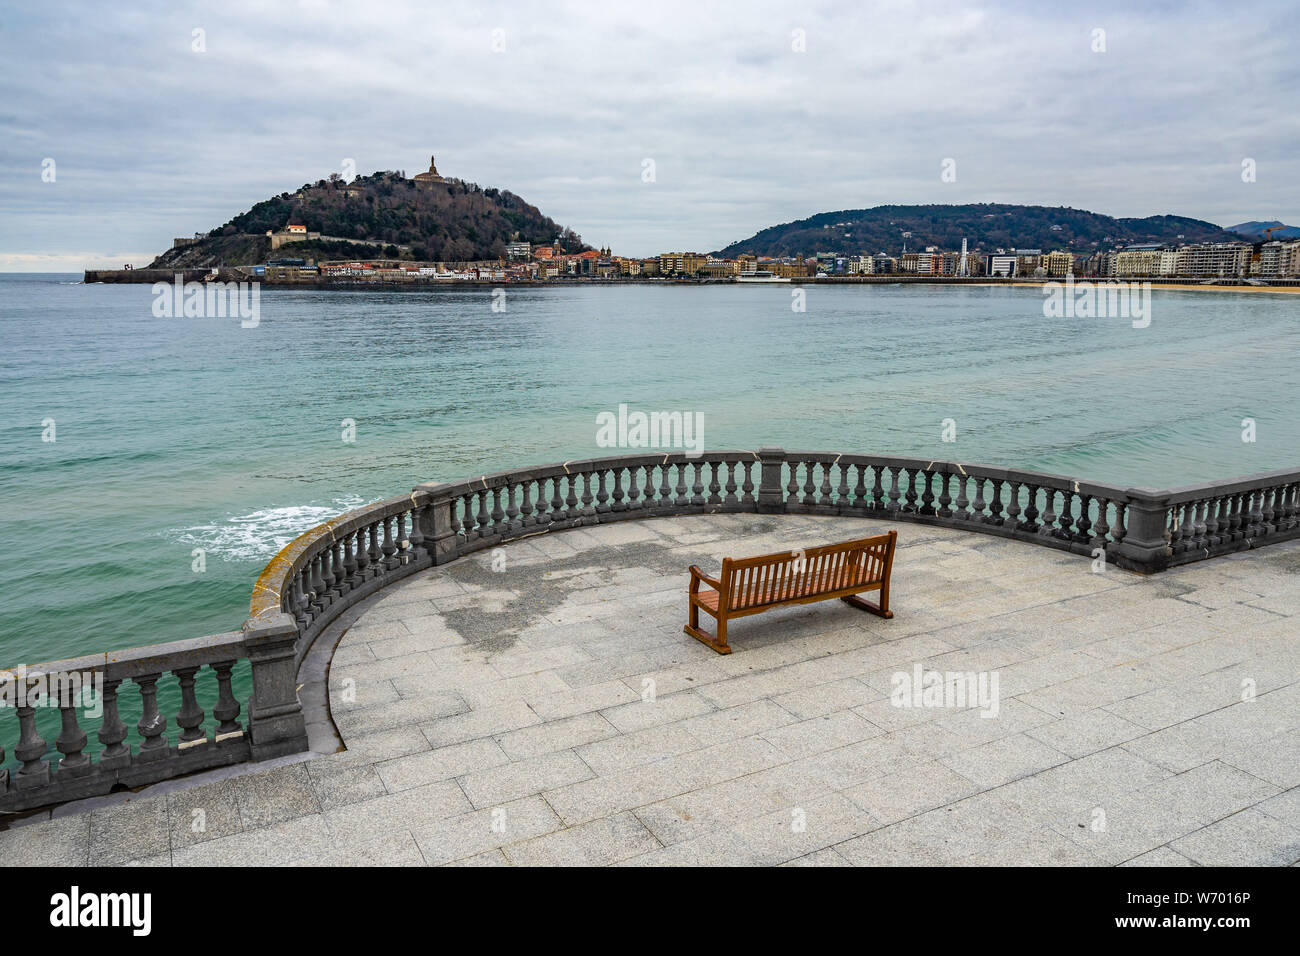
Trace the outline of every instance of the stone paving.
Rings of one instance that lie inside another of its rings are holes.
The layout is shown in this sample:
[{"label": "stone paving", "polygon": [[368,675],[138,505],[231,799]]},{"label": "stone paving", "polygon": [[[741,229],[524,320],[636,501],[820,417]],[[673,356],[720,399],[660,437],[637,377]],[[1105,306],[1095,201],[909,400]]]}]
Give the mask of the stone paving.
[{"label": "stone paving", "polygon": [[[886,530],[882,522],[814,517],[731,515],[629,522],[533,537],[417,575],[379,595],[338,643],[328,681],[331,712],[348,750],[155,794],[134,796],[0,832],[0,857],[6,864],[288,865],[722,864],[1295,865],[1300,859],[1300,543],[1267,548],[1144,579],[1112,568],[1094,574],[1088,559],[992,537],[901,523],[889,622],[832,601],[741,619],[729,631],[734,654],[723,658],[682,633],[689,563],[715,573],[721,559],[831,542]],[[890,689],[918,663],[926,670],[997,675],[997,707],[896,707]]]}]

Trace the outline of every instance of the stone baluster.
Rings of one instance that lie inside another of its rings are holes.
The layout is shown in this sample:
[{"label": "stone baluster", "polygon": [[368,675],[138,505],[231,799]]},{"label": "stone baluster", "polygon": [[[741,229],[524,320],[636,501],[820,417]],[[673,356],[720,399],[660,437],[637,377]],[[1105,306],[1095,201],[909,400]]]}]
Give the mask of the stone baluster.
[{"label": "stone baluster", "polygon": [[1068,540],[1072,538],[1072,527],[1074,520],[1072,513],[1072,508],[1074,497],[1074,492],[1067,490],[1063,492],[1063,508],[1058,520],[1059,530],[1056,536]]},{"label": "stone baluster", "polygon": [[[736,495],[737,487],[735,476],[735,470],[736,462],[726,461],[727,475],[725,486],[726,494],[724,500],[724,505],[729,508],[738,506],[739,501]],[[748,474],[748,467],[744,469]]]},{"label": "stone baluster", "polygon": [[1283,490],[1283,506],[1284,522],[1280,525],[1279,530],[1290,530],[1296,526],[1297,522],[1296,494],[1298,485],[1294,484],[1287,484]]},{"label": "stone baluster", "polygon": [[704,487],[701,470],[704,463],[699,460],[690,463],[694,473],[694,479],[691,488],[692,495],[691,500],[692,506],[701,507],[705,504]]},{"label": "stone baluster", "polygon": [[397,547],[396,557],[398,566],[403,566],[409,563],[412,557],[411,550],[411,544],[406,529],[407,512],[399,512],[393,519],[395,527],[394,534],[394,542]]},{"label": "stone baluster", "polygon": [[803,462],[805,478],[803,489],[803,493],[802,503],[805,507],[811,509],[817,504],[814,493],[816,486],[814,480],[816,465],[813,461]]},{"label": "stone baluster", "polygon": [[1032,484],[1026,485],[1027,500],[1024,512],[1024,520],[1020,530],[1036,534],[1040,528],[1037,522],[1039,511],[1036,503],[1039,490],[1039,486]]},{"label": "stone baluster", "polygon": [[303,585],[303,570],[299,569],[292,574],[290,610],[301,627],[308,623],[308,604]]},{"label": "stone baluster", "polygon": [[1207,510],[1211,504],[1208,500],[1202,499],[1194,504],[1193,543],[1194,548],[1199,551],[1205,549],[1207,545]]},{"label": "stone baluster", "polygon": [[502,515],[504,526],[499,530],[503,535],[516,533],[522,529],[523,524],[520,518],[520,511],[517,500],[518,486],[516,482],[510,481],[504,486],[505,506]]},{"label": "stone baluster", "polygon": [[344,564],[343,545],[341,540],[336,539],[330,544],[331,563],[335,576],[331,591],[335,601],[350,588],[346,569]]},{"label": "stone baluster", "polygon": [[1242,530],[1243,522],[1241,510],[1241,494],[1233,494],[1225,496],[1228,501],[1228,531],[1227,540],[1232,541],[1239,540],[1242,536]]},{"label": "stone baluster", "polygon": [[932,484],[934,476],[932,472],[927,470],[920,473],[924,481],[920,501],[921,504],[920,513],[926,515],[935,515],[934,503],[935,499],[933,492]]},{"label": "stone baluster", "polygon": [[349,532],[344,537],[342,542],[343,552],[343,577],[342,590],[350,590],[359,585],[358,568],[356,557],[354,550],[355,532]]},{"label": "stone baluster", "polygon": [[44,758],[47,750],[47,742],[37,732],[35,724],[35,709],[32,705],[33,701],[24,699],[16,709],[16,713],[19,723],[19,740],[14,749],[14,755],[22,764],[15,775],[12,782],[15,787],[21,789],[35,788],[47,785],[50,780],[50,765]]},{"label": "stone baluster", "polygon": [[489,536],[489,522],[491,517],[487,505],[488,494],[487,489],[477,492],[477,505],[475,539],[482,539]]},{"label": "stone baluster", "polygon": [[900,497],[899,475],[902,470],[901,468],[889,467],[890,479],[890,486],[888,494],[889,503],[886,507],[887,513],[892,517],[897,517],[901,510]]},{"label": "stone baluster", "polygon": [[1042,515],[1042,521],[1038,530],[1039,535],[1050,536],[1055,532],[1056,514],[1054,510],[1054,505],[1056,490],[1049,487],[1044,487],[1045,505]]},{"label": "stone baluster", "polygon": [[[627,505],[625,501],[625,491],[623,487],[623,473],[625,469],[619,465],[611,469],[613,478],[613,486],[610,493],[611,503],[608,509],[614,512],[621,512],[627,510]],[[604,487],[602,481],[602,493]]]},{"label": "stone baluster", "polygon": [[1213,500],[1216,507],[1217,515],[1215,521],[1218,531],[1213,544],[1222,545],[1232,540],[1232,501],[1225,493]]},{"label": "stone baluster", "polygon": [[1075,530],[1073,536],[1075,541],[1092,541],[1092,536],[1088,533],[1092,528],[1092,519],[1088,512],[1092,510],[1092,498],[1080,493],[1079,500],[1079,518],[1075,520],[1074,526]]},{"label": "stone baluster", "polygon": [[534,484],[534,479],[527,479],[521,482],[522,498],[520,506],[520,529],[532,528],[537,522],[538,517],[535,513],[535,508],[532,496]]},{"label": "stone baluster", "polygon": [[596,499],[592,492],[592,479],[594,476],[593,472],[584,472],[582,475],[583,490],[581,499],[582,503],[582,513],[584,517],[594,517],[597,513],[594,503]]},{"label": "stone baluster", "polygon": [[1006,512],[1006,524],[1015,529],[1019,527],[1019,518],[1022,512],[1020,500],[1021,487],[1019,482],[1012,480],[1009,484],[1009,491]]},{"label": "stone baluster", "polygon": [[939,505],[938,516],[946,518],[952,517],[953,513],[950,507],[953,501],[950,494],[950,482],[952,477],[950,473],[944,472],[941,476],[941,492],[938,499]]},{"label": "stone baluster", "polygon": [[1110,528],[1108,522],[1108,511],[1111,506],[1109,499],[1103,498],[1097,498],[1097,521],[1092,530],[1094,535],[1092,542],[1093,548],[1100,547],[1105,551],[1109,544],[1109,536]]},{"label": "stone baluster", "polygon": [[798,478],[798,462],[791,461],[788,466],[789,468],[789,480],[785,488],[785,499],[787,503],[792,504],[798,503],[798,493],[800,488],[800,484]]},{"label": "stone baluster", "polygon": [[168,758],[170,751],[168,742],[165,736],[166,720],[159,712],[157,704],[157,683],[162,673],[153,673],[133,676],[132,680],[139,686],[142,702],[142,715],[136,726],[140,736],[144,738],[135,756],[136,763],[149,763]]},{"label": "stone baluster", "polygon": [[641,501],[641,489],[637,485],[637,472],[642,470],[636,466],[633,466],[628,469],[628,511],[639,511],[645,506],[645,502]]},{"label": "stone baluster", "polygon": [[670,466],[665,463],[659,465],[660,483],[658,491],[658,496],[657,505],[666,510],[671,504],[672,499],[671,497],[672,491],[669,478]]},{"label": "stone baluster", "polygon": [[832,499],[833,489],[830,477],[832,465],[824,461],[821,465],[822,478],[818,493],[817,505],[824,509],[830,508],[833,503]]},{"label": "stone baluster", "polygon": [[80,726],[77,718],[76,707],[79,702],[69,679],[72,675],[62,674],[54,677],[59,683],[58,698],[57,702],[61,718],[61,731],[55,742],[56,749],[62,756],[58,765],[58,778],[82,777],[92,769],[90,758],[83,752],[87,743],[87,735]]},{"label": "stone baluster", "polygon": [[873,476],[872,499],[870,507],[872,511],[882,511],[884,507],[885,494],[882,479],[883,466],[872,466]]},{"label": "stone baluster", "polygon": [[367,539],[368,531],[365,527],[356,532],[355,554],[356,570],[358,584],[363,583],[368,579],[370,561],[368,544]]},{"label": "stone baluster", "polygon": [[957,483],[958,491],[955,503],[956,507],[955,517],[962,522],[969,521],[971,517],[971,513],[969,509],[969,501],[966,490],[967,488],[968,476],[964,474],[960,474],[955,477]]},{"label": "stone baluster", "polygon": [[1248,515],[1249,519],[1248,532],[1253,539],[1264,533],[1264,521],[1262,508],[1263,490],[1258,490],[1247,494],[1248,504]]},{"label": "stone baluster", "polygon": [[1260,534],[1272,534],[1276,529],[1275,519],[1279,510],[1277,506],[1279,489],[1273,486],[1272,488],[1262,489],[1260,493],[1262,509]]},{"label": "stone baluster", "polygon": [[333,542],[320,550],[321,574],[323,584],[322,599],[324,606],[332,604],[338,595],[335,586],[337,576],[335,572],[334,563]]},{"label": "stone baluster", "polygon": [[421,514],[425,509],[424,505],[409,512],[410,528],[407,538],[411,560],[417,560],[421,558],[426,547],[425,536],[422,530]]},{"label": "stone baluster", "polygon": [[228,745],[243,737],[243,730],[237,719],[241,711],[241,706],[232,691],[232,670],[236,661],[229,661],[211,664],[218,680],[218,700],[212,714],[219,722],[215,736],[215,743],[219,745]]},{"label": "stone baluster", "polygon": [[195,690],[195,676],[199,667],[175,668],[173,672],[177,677],[180,685],[182,704],[175,721],[181,730],[178,742],[178,750],[186,750],[207,741],[206,735],[202,729],[202,725],[205,715],[204,711],[199,707]]},{"label": "stone baluster", "polygon": [[393,539],[393,520],[390,516],[382,519],[383,539],[381,547],[383,566],[383,571],[391,571],[399,564],[395,556],[397,549]]},{"label": "stone baluster", "polygon": [[867,491],[864,473],[865,466],[860,464],[855,466],[856,474],[856,483],[853,489],[853,507],[855,511],[861,512],[866,510],[868,504],[867,499]]},{"label": "stone baluster", "polygon": [[1171,516],[1169,528],[1170,535],[1169,546],[1173,554],[1178,554],[1185,550],[1185,543],[1191,539],[1192,525],[1190,516],[1191,508],[1187,502],[1170,508]]},{"label": "stone baluster", "polygon": [[[754,502],[758,504],[760,499],[755,496],[756,487],[753,480],[753,470],[756,462],[746,460],[743,464],[744,476],[741,488],[743,502]],[[775,504],[779,510],[784,510],[784,503],[780,496],[779,483],[778,479],[775,492],[776,499]],[[758,464],[761,473],[763,466],[760,460]]]},{"label": "stone baluster", "polygon": [[369,542],[368,552],[369,556],[369,572],[371,579],[381,577],[384,571],[383,563],[384,553],[379,541],[380,522],[372,522],[366,530]]},{"label": "stone baluster", "polygon": [[120,716],[118,694],[122,679],[104,679],[102,694],[103,713],[97,737],[102,746],[98,762],[99,770],[103,772],[121,769],[129,766],[131,762],[130,747],[124,743],[128,734],[128,728]]},{"label": "stone baluster", "polygon": [[652,510],[656,507],[658,490],[655,481],[655,467],[652,463],[642,466],[643,474],[643,483],[642,496],[643,510]]},{"label": "stone baluster", "polygon": [[986,521],[986,502],[984,498],[984,487],[986,479],[979,477],[973,478],[975,489],[975,498],[972,504],[973,520],[978,522],[982,522]]},{"label": "stone baluster", "polygon": [[319,615],[327,605],[325,594],[325,586],[321,570],[321,557],[318,553],[307,560],[311,573],[310,581],[311,585],[310,606],[314,617]]},{"label": "stone baluster", "polygon": [[579,476],[574,474],[567,475],[567,494],[565,499],[566,511],[566,517],[570,520],[576,522],[581,513],[578,506],[580,500],[577,491],[578,480]]},{"label": "stone baluster", "polygon": [[918,499],[916,478],[917,472],[917,468],[904,468],[906,474],[904,499],[906,504],[903,510],[905,513],[916,514],[918,510]]},{"label": "stone baluster", "polygon": [[504,529],[502,525],[506,515],[506,513],[502,506],[501,497],[501,488],[497,487],[492,490],[492,498],[493,504],[490,515],[491,525],[491,535],[497,536],[503,533]]},{"label": "stone baluster", "polygon": [[551,513],[546,515],[546,524],[553,524],[564,518],[564,499],[560,491],[560,484],[562,480],[558,474],[551,478]]},{"label": "stone baluster", "polygon": [[707,499],[707,503],[713,505],[718,505],[722,503],[721,490],[721,485],[719,475],[719,469],[723,463],[716,461],[709,463],[711,477],[708,486],[709,495]]},{"label": "stone baluster", "polygon": [[1002,526],[1004,522],[1003,511],[1004,507],[1001,499],[1003,481],[995,478],[990,480],[993,488],[993,495],[988,507],[989,513],[987,520],[990,525]]},{"label": "stone baluster", "polygon": [[679,511],[684,509],[689,503],[688,490],[686,482],[687,464],[678,462],[675,467],[677,482],[675,489],[675,497],[673,501],[674,508]]},{"label": "stone baluster", "polygon": [[1114,502],[1116,516],[1114,525],[1112,529],[1112,538],[1117,545],[1121,544],[1124,540],[1127,534],[1127,529],[1125,524],[1126,506],[1124,502]]}]

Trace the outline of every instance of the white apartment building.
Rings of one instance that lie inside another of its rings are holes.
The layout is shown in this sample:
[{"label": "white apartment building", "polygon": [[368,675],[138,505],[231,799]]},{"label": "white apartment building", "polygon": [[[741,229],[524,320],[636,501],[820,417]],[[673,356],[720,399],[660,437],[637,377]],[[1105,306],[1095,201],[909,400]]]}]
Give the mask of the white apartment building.
[{"label": "white apartment building", "polygon": [[1248,274],[1251,257],[1252,247],[1245,243],[1204,243],[1180,247],[1177,251],[1176,273],[1181,276],[1196,277],[1239,277]]},{"label": "white apartment building", "polygon": [[1265,278],[1276,278],[1300,275],[1300,240],[1282,241],[1278,240],[1265,243],[1261,248],[1259,262],[1256,274]]}]

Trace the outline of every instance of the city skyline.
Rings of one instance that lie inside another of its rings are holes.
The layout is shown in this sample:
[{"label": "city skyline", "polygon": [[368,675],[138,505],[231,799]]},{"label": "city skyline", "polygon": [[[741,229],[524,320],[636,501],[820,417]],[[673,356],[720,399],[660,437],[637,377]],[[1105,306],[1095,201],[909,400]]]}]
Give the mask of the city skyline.
[{"label": "city skyline", "polygon": [[1290,62],[1282,3],[1240,12],[1208,5],[1134,12],[1106,3],[1058,16],[1015,4],[914,8],[884,3],[867,9],[748,7],[743,17],[671,4],[645,12],[562,5],[539,17],[491,4],[450,17],[400,3],[360,11],[323,2],[259,12],[237,3],[220,20],[190,10],[14,12],[1,43],[6,55],[0,160],[0,271],[74,271],[150,260],[179,236],[211,229],[263,198],[339,172],[422,168],[432,141],[443,174],[513,191],[594,244],[648,257],[667,248],[716,249],[769,225],[828,211],[892,204],[1002,202],[1073,206],[1117,216],[1182,215],[1217,223],[1300,218],[1300,121],[1282,108],[1300,89],[1300,69]]}]

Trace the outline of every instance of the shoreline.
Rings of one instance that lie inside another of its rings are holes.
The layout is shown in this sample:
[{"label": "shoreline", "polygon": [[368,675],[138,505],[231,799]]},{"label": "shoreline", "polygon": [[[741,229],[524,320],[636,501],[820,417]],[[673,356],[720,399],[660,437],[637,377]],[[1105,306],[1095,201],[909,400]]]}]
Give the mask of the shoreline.
[{"label": "shoreline", "polygon": [[[348,291],[378,291],[518,287],[540,288],[599,287],[627,285],[694,286],[734,286],[743,284],[727,278],[676,278],[642,277],[551,279],[403,280],[266,279],[254,277],[240,269],[219,269],[214,278],[219,281],[258,282],[261,287]],[[886,285],[915,285],[974,288],[1014,288],[1041,289],[1052,283],[1066,285],[1061,279],[1029,279],[991,280],[986,277],[952,278],[883,275],[879,276],[790,277],[788,284],[798,286],[839,285],[881,286]],[[1074,277],[1075,288],[1087,283],[1104,287],[1111,284],[1149,283],[1151,290],[1195,292],[1228,292],[1300,294],[1300,278],[1289,284],[1264,285],[1236,284],[1203,284],[1195,282],[1103,277]],[[178,275],[182,282],[201,282],[212,275],[211,268],[172,270],[147,269],[131,270],[84,270],[83,284],[150,284],[175,281]]]}]

